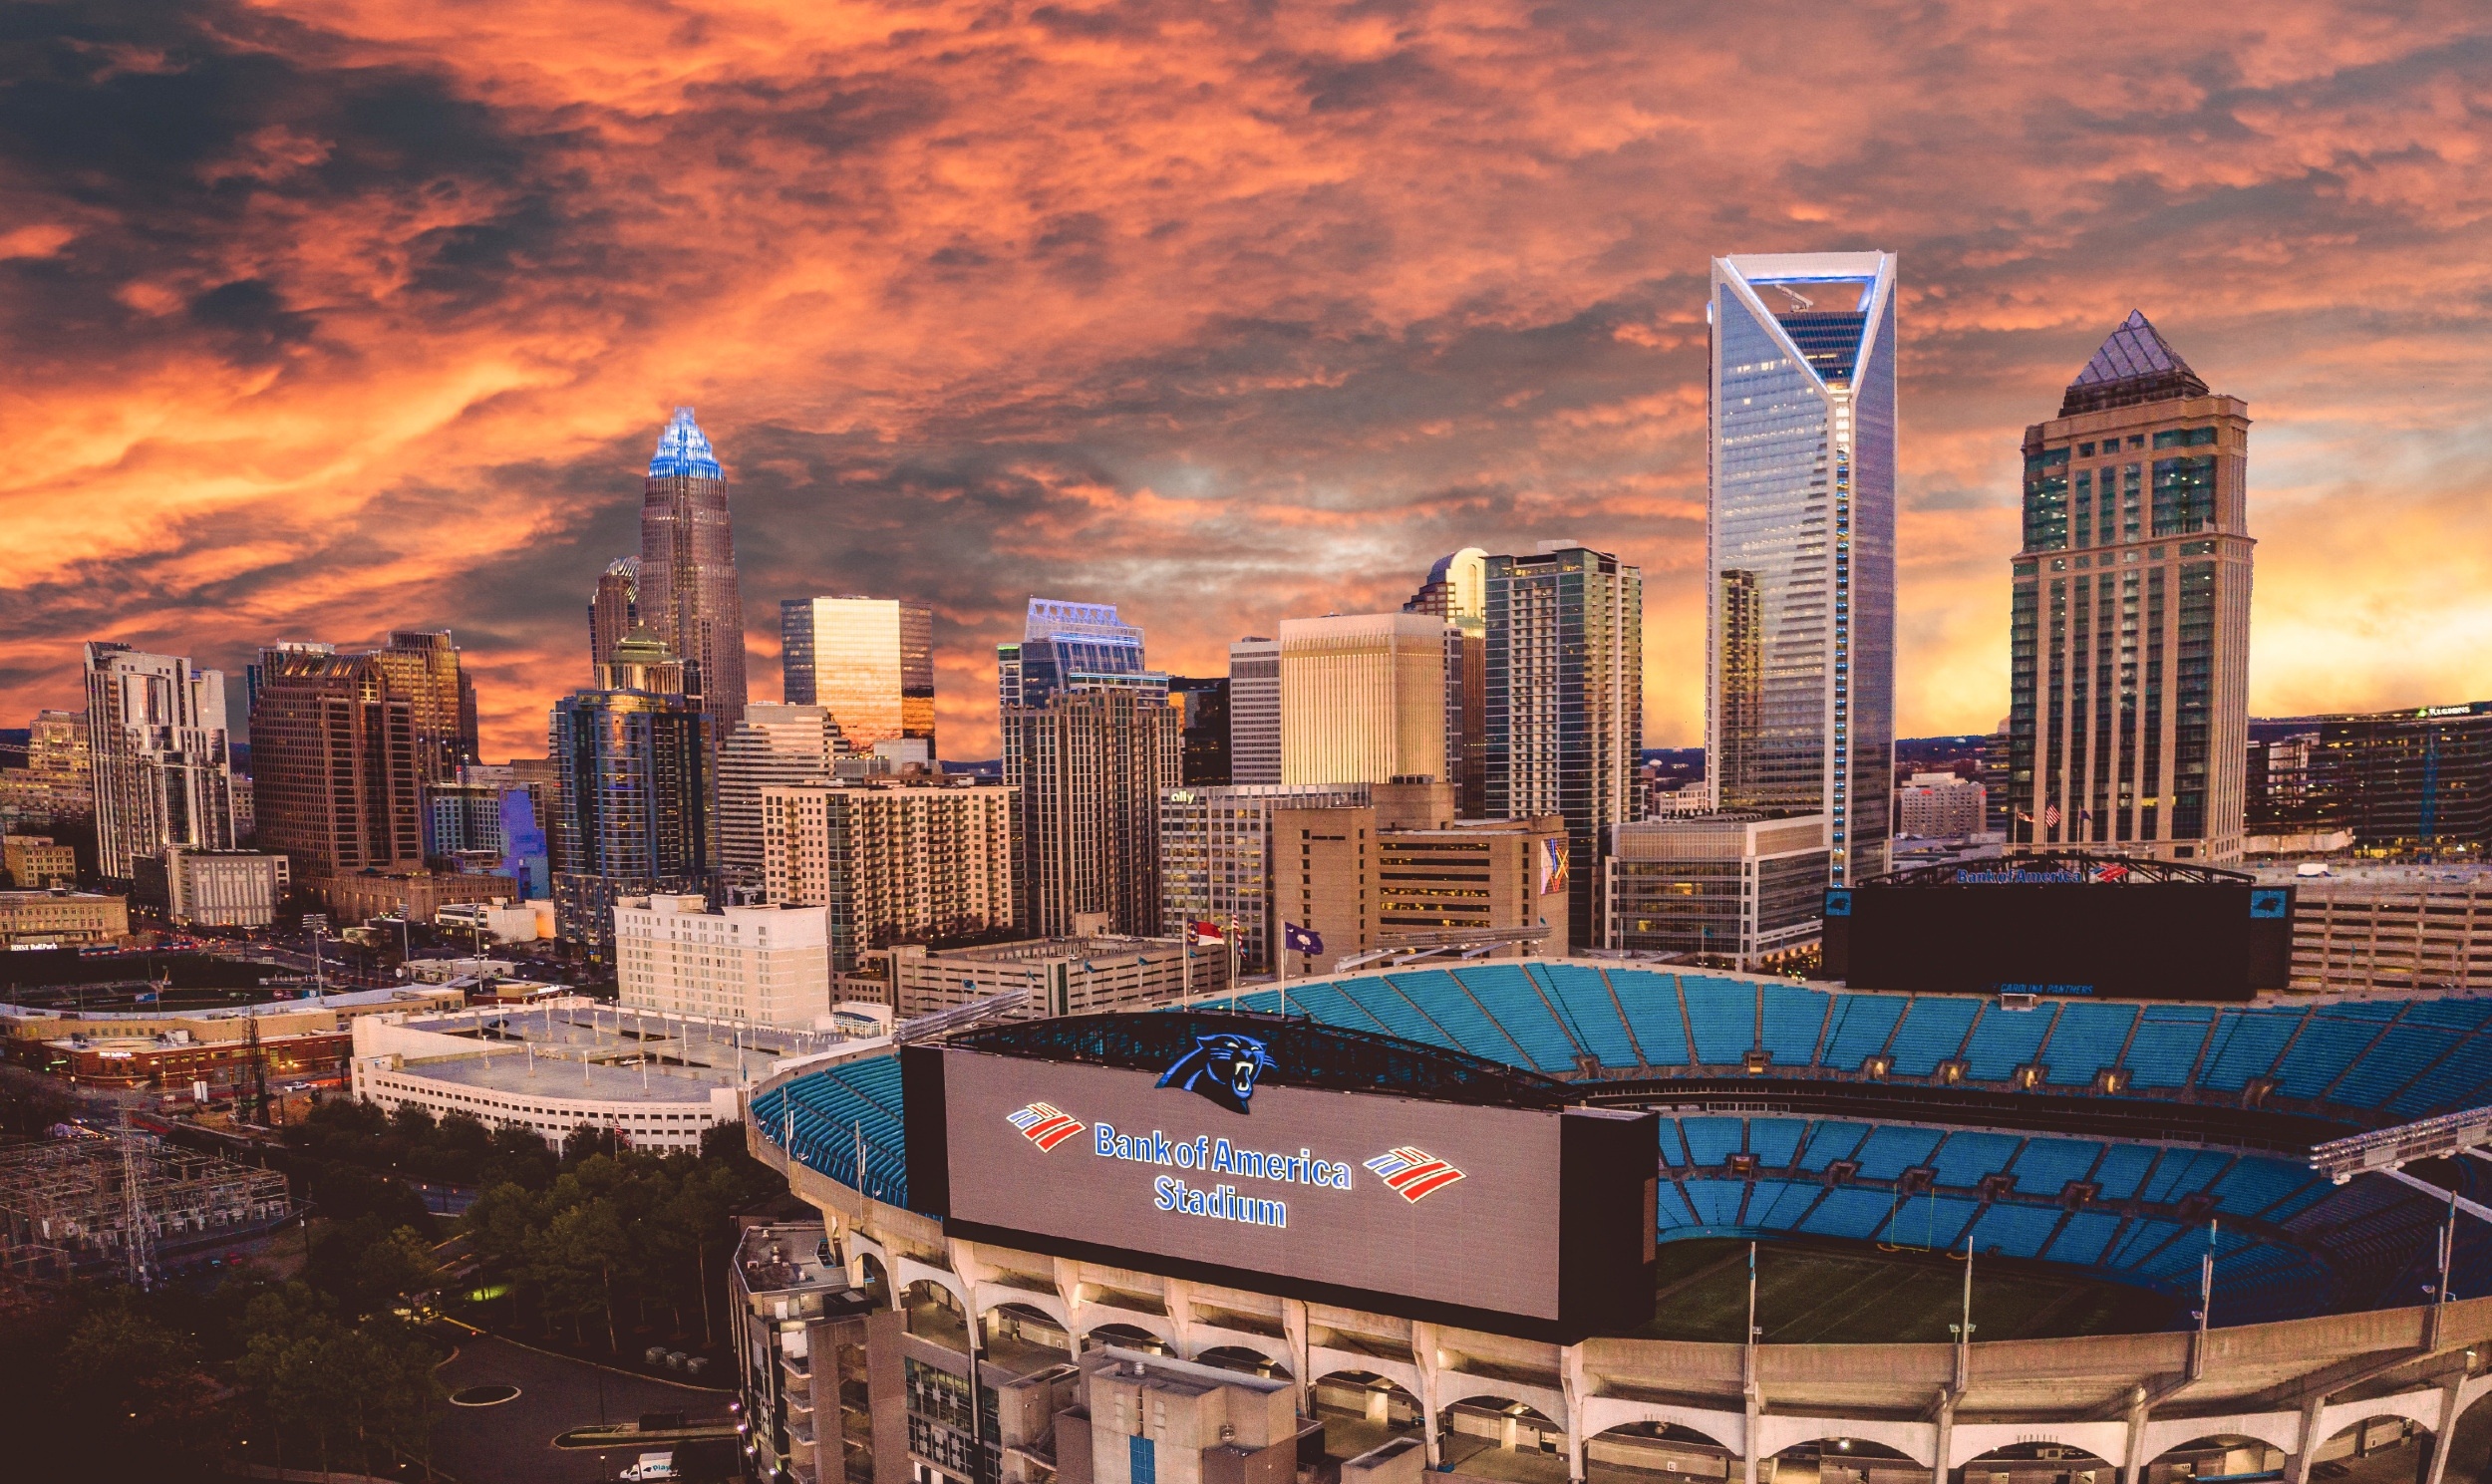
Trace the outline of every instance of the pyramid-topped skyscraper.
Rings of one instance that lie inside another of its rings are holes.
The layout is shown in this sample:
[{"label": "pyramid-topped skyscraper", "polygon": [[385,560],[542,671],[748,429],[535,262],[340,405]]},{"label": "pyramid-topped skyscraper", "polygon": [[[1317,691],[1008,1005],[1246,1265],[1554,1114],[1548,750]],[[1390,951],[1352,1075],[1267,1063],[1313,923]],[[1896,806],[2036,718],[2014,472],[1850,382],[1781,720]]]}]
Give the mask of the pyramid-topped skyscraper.
[{"label": "pyramid-topped skyscraper", "polygon": [[742,718],[748,700],[742,606],[737,578],[726,476],[691,407],[678,407],[665,428],[647,469],[641,525],[642,543],[635,593],[637,622],[654,630],[686,667],[686,691],[713,717],[713,733],[722,736]]},{"label": "pyramid-topped skyscraper", "polygon": [[2253,546],[2246,527],[2247,404],[2210,389],[2140,311],[2132,311],[2102,342],[2064,393],[2057,418],[2028,428],[2024,439],[2023,538],[2012,566],[2012,692],[2009,724],[2008,830],[2011,849],[2221,862],[2243,850],[2247,757],[2247,670]]}]

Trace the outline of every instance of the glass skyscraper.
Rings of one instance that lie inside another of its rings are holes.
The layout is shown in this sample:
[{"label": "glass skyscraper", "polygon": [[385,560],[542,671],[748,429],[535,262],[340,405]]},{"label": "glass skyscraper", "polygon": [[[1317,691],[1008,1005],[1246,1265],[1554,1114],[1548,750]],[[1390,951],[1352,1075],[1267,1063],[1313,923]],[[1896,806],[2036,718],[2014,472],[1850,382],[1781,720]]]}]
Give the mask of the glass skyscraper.
[{"label": "glass skyscraper", "polygon": [[1031,597],[1022,642],[998,646],[1000,707],[1042,706],[1055,694],[1069,691],[1110,689],[1137,690],[1164,701],[1170,687],[1168,674],[1149,670],[1144,663],[1142,630],[1119,619],[1115,606]]},{"label": "glass skyscraper", "polygon": [[786,599],[781,601],[782,691],[785,705],[824,707],[853,751],[870,753],[878,743],[912,740],[924,742],[929,762],[934,758],[934,682],[931,609],[927,605],[857,596]]},{"label": "glass skyscraper", "polygon": [[634,587],[638,623],[650,627],[687,667],[687,691],[715,720],[714,732],[721,733],[741,720],[748,699],[742,606],[735,564],[727,485],[722,466],[690,408],[676,408],[648,467],[641,524],[642,546]]},{"label": "glass skyscraper", "polygon": [[1708,575],[1707,757],[1712,792],[1718,809],[1826,816],[1831,880],[1835,885],[1880,873],[1886,868],[1893,774],[1895,447],[1895,257],[1885,252],[1731,256],[1713,259],[1712,276]]}]

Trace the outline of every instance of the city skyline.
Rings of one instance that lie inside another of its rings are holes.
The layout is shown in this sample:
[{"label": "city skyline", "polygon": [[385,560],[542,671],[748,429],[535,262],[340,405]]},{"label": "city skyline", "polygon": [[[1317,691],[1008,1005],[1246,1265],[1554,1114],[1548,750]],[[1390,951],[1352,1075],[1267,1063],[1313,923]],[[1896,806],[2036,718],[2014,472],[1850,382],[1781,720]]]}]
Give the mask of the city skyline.
[{"label": "city skyline", "polygon": [[[2128,14],[1812,23],[1799,47],[1829,76],[1773,118],[1730,133],[1709,122],[1756,83],[1727,62],[1768,18],[1606,18],[1580,34],[1515,26],[1484,40],[1414,15],[1406,34],[1311,35],[1241,15],[1180,39],[1136,27],[1084,40],[1038,27],[968,49],[946,19],[862,48],[807,16],[768,49],[717,36],[673,46],[619,14],[555,69],[496,22],[378,35],[334,14],[252,52],[289,79],[289,110],[171,121],[196,151],[78,198],[63,161],[34,159],[8,250],[26,372],[13,407],[30,480],[0,525],[25,567],[0,606],[0,715],[76,705],[78,641],[105,636],[234,673],[261,644],[308,635],[366,644],[397,627],[451,627],[474,662],[488,755],[527,751],[537,716],[578,678],[579,603],[630,538],[634,473],[671,405],[698,405],[736,483],[750,667],[774,663],[768,604],[806,593],[862,591],[933,607],[945,750],[993,756],[991,654],[1031,592],[1122,604],[1175,674],[1216,674],[1226,642],[1293,616],[1392,609],[1436,555],[1572,535],[1646,569],[1655,636],[1702,631],[1703,274],[1710,254],[1890,248],[1902,259],[1898,731],[1987,732],[2007,706],[1998,563],[2015,548],[2018,431],[2118,318],[2137,306],[2261,412],[2252,709],[2263,714],[2417,705],[2492,692],[2492,552],[2480,490],[2483,234],[2470,167],[2484,125],[2432,111],[2484,21],[2461,10],[2411,16],[2393,33],[2306,5],[2259,32]],[[146,15],[93,38],[218,78],[245,65],[208,16]],[[105,139],[162,107],[147,71],[72,65],[55,107]],[[1691,744],[1702,731],[1702,669],[1677,641],[1647,648],[1649,739]],[[795,133],[729,99],[729,79],[860,111]],[[2116,101],[2088,77],[2033,78],[2032,55],[2119,54],[2136,90]],[[779,172],[838,174],[849,210],[796,212],[768,198]],[[388,83],[440,130],[378,125],[356,102]],[[787,153],[719,165],[705,142],[754,130]],[[935,188],[921,174],[939,139],[985,183]],[[418,224],[391,203],[440,182],[463,202]],[[594,260],[600,303],[556,286]],[[1030,138],[1108,140],[1049,158]],[[692,230],[749,211],[754,231]]]}]

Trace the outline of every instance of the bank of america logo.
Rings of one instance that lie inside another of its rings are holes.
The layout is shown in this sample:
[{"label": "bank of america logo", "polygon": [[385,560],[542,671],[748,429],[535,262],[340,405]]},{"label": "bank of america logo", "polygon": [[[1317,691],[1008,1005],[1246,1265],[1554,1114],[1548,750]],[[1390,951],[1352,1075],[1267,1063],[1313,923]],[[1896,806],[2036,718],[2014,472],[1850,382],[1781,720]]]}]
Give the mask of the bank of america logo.
[{"label": "bank of america logo", "polygon": [[1366,1162],[1366,1166],[1406,1201],[1414,1203],[1431,1193],[1463,1179],[1465,1173],[1443,1160],[1412,1147],[1402,1146]]},{"label": "bank of america logo", "polygon": [[1048,1103],[1034,1103],[1008,1115],[1008,1121],[1043,1151],[1050,1151],[1059,1144],[1082,1132],[1086,1124]]}]

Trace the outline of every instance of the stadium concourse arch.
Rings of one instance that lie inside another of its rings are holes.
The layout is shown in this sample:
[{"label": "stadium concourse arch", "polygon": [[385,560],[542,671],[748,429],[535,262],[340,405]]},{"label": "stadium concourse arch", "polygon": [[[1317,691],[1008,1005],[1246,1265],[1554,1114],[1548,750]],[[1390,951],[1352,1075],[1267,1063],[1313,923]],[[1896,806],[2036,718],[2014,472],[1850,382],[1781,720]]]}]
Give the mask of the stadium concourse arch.
[{"label": "stadium concourse arch", "polygon": [[[1759,1478],[1778,1460],[1814,1462],[1823,1484],[2110,1484],[2243,1475],[2305,1483],[2330,1459],[2368,1452],[2384,1435],[2419,1442],[2417,1481],[2440,1484],[2457,1419],[2492,1387],[2492,1232],[2408,1185],[2364,1175],[2338,1186],[2310,1168],[2314,1143],[2492,1103],[2492,999],[2447,995],[2262,998],[2242,1005],[2126,1004],[1842,991],[1773,979],[1573,960],[1372,972],[1288,984],[1241,993],[1183,1028],[1313,1027],[1343,1070],[1378,1069],[1386,1093],[1402,1064],[1476,1088],[1506,1074],[1505,1098],[1659,1113],[1651,1217],[1660,1243],[1729,1236],[1861,1251],[1909,1244],[2165,1296],[2173,1327],[2041,1337],[1780,1342],[1767,1325],[1752,1342],[1670,1336],[1668,1318],[1560,1336],[1458,1306],[1414,1306],[1205,1267],[1029,1241],[957,1219],[923,1189],[924,1102],[904,1102],[899,1054],[871,1043],[792,1070],[754,1090],[748,1138],[824,1217],[843,1260],[978,1363],[1034,1343],[1048,1359],[1109,1342],[1293,1379],[1305,1413],[1338,1418],[1362,1439],[1417,1431],[1431,1467],[1520,1481]],[[970,1034],[994,1050],[1079,1060],[1101,1042],[1095,1026],[1043,1046],[1054,1021]],[[2414,1166],[2469,1202],[2485,1194],[2477,1160]],[[1483,1279],[1508,1258],[1486,1232],[1473,1259]],[[2202,1324],[2193,1310],[2210,1253],[2214,1299]]]}]

